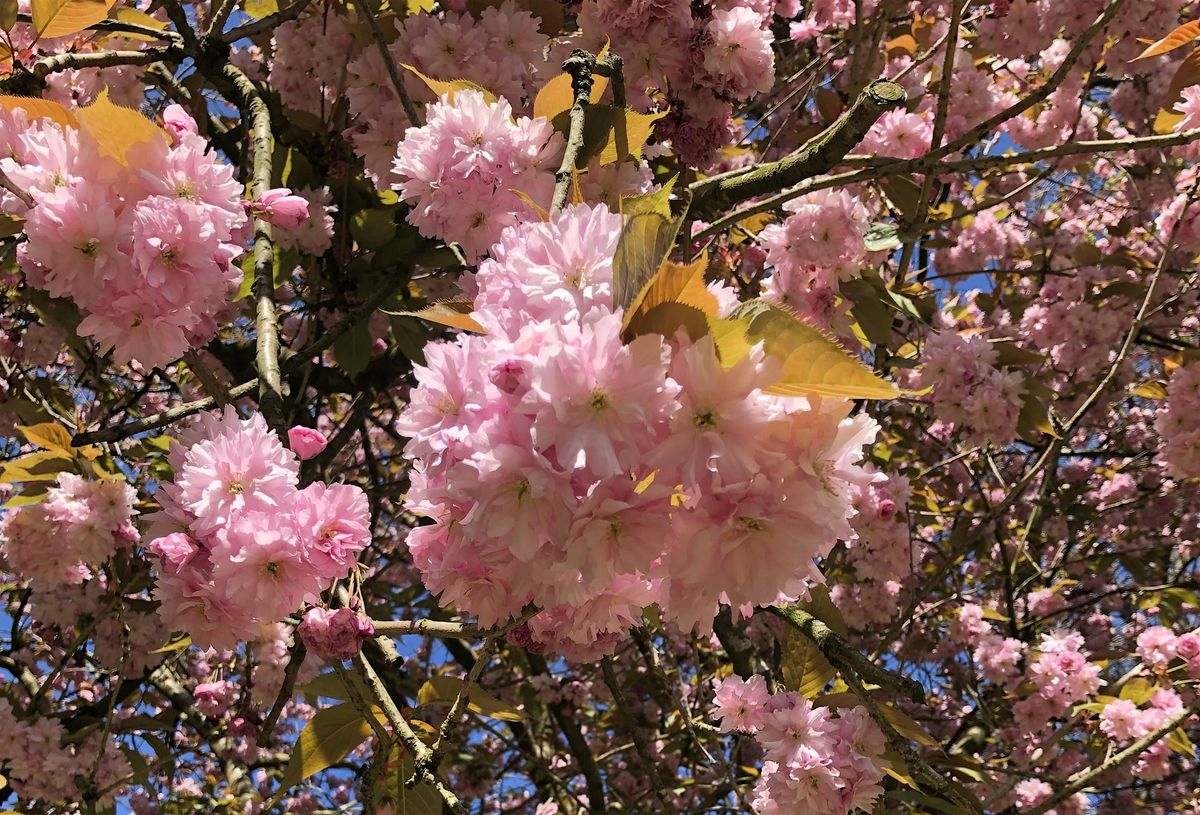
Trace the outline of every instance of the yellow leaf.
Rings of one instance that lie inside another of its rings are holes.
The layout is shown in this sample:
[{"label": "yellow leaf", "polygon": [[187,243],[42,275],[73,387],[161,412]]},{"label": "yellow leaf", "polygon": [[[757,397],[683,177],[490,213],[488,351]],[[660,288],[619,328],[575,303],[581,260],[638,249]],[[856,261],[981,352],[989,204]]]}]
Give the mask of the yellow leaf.
[{"label": "yellow leaf", "polygon": [[885,42],[884,47],[889,59],[902,55],[911,55],[917,50],[918,46],[915,38],[910,34],[902,34],[894,38]]},{"label": "yellow leaf", "polygon": [[[167,27],[167,23],[132,7],[127,6],[119,9],[112,17],[119,21],[161,31]],[[148,34],[125,32],[120,32],[117,36],[125,38],[146,41],[154,41],[158,38]]]},{"label": "yellow leaf", "polygon": [[1183,46],[1200,38],[1200,20],[1194,20],[1179,26],[1165,37],[1152,44],[1130,62],[1164,54]]},{"label": "yellow leaf", "polygon": [[667,115],[666,111],[650,114],[639,113],[626,108],[614,110],[611,127],[603,147],[600,151],[599,162],[602,166],[630,157],[640,159],[645,144],[652,132],[654,122]]},{"label": "yellow leaf", "polygon": [[298,736],[292,756],[281,780],[281,789],[287,789],[338,762],[371,736],[373,729],[352,703],[344,703],[319,710],[305,725]]},{"label": "yellow leaf", "polygon": [[19,234],[23,231],[25,220],[20,217],[4,213],[0,215],[0,239],[14,236]]},{"label": "yellow leaf", "polygon": [[1172,133],[1183,119],[1185,115],[1163,108],[1158,110],[1153,123],[1153,129],[1156,134],[1164,135]]},{"label": "yellow leaf", "polygon": [[109,11],[117,0],[31,0],[31,10],[33,26],[39,37],[53,38],[71,35],[107,18]]},{"label": "yellow leaf", "polygon": [[78,127],[79,123],[74,113],[69,109],[55,102],[35,98],[12,96],[0,96],[0,107],[10,110],[23,109],[31,121],[46,118],[66,127]]},{"label": "yellow leaf", "polygon": [[629,339],[647,333],[658,333],[670,339],[679,327],[686,327],[693,341],[707,333],[707,316],[716,317],[719,310],[718,299],[705,287],[704,274],[708,264],[707,253],[692,263],[683,265],[667,260],[662,263],[658,271],[636,296],[625,312],[622,331]]},{"label": "yellow leaf", "polygon": [[[6,31],[10,31],[16,23],[19,7],[17,0],[0,0],[0,30]],[[7,46],[0,46],[6,52],[8,52]],[[0,58],[4,58],[1,53]],[[5,786],[0,783],[0,787]]]},{"label": "yellow leaf", "polygon": [[102,154],[107,155],[124,165],[129,165],[140,150],[133,150],[139,146],[158,142],[167,143],[166,133],[156,124],[136,110],[109,102],[107,87],[92,104],[77,111],[80,127],[95,139]]},{"label": "yellow leaf", "polygon": [[723,367],[731,368],[747,355],[755,344],[762,341],[766,353],[780,362],[781,372],[779,380],[765,391],[779,396],[803,396],[816,395],[855,399],[891,399],[899,395],[894,387],[877,376],[824,333],[783,309],[763,301],[753,301],[739,306],[728,319],[710,318],[710,327]]},{"label": "yellow leaf", "polygon": [[431,12],[435,5],[435,0],[406,0],[406,9],[408,14],[418,14],[424,12]]},{"label": "yellow leaf", "polygon": [[549,214],[547,210],[535,202],[532,197],[523,191],[514,189],[510,191],[527,204],[539,217],[542,222],[549,222]]},{"label": "yellow leaf", "polygon": [[837,92],[825,87],[817,88],[814,98],[819,115],[824,123],[831,124],[840,116],[844,108],[844,102]]},{"label": "yellow leaf", "polygon": [[473,307],[470,303],[459,301],[440,301],[418,311],[384,312],[396,316],[409,316],[449,327],[480,334],[486,333],[484,328],[470,316]]},{"label": "yellow leaf", "polygon": [[276,13],[281,9],[277,0],[245,0],[243,7],[246,13],[251,17],[257,19],[261,19],[270,15]]},{"label": "yellow leaf", "polygon": [[191,645],[193,639],[186,634],[185,636],[172,640],[165,645],[157,649],[150,651],[151,654],[169,653],[184,649]]},{"label": "yellow leaf", "polygon": [[42,481],[53,481],[59,473],[69,470],[72,466],[72,460],[59,450],[44,450],[25,455],[6,463],[0,471],[0,483],[22,483]]},{"label": "yellow leaf", "polygon": [[455,93],[464,90],[474,90],[482,93],[487,102],[494,103],[497,99],[496,95],[476,83],[466,80],[458,80],[446,81],[430,78],[411,65],[401,63],[403,67],[421,79],[438,98],[447,97],[448,101],[453,101]]},{"label": "yellow leaf", "polygon": [[[525,714],[511,705],[488,694],[476,685],[472,684],[467,689],[468,709],[478,714],[497,720],[514,722],[524,720]],[[442,703],[451,704],[467,684],[463,679],[446,676],[435,676],[425,682],[418,693],[418,699],[421,704]]]},{"label": "yellow leaf", "polygon": [[17,426],[28,442],[48,450],[56,450],[73,453],[71,432],[61,425],[53,422],[47,422],[30,426]]},{"label": "yellow leaf", "polygon": [[836,670],[823,655],[814,642],[792,625],[788,625],[781,646],[781,668],[785,686],[808,699],[813,699],[836,674]]},{"label": "yellow leaf", "polygon": [[1149,381],[1139,385],[1132,390],[1132,394],[1144,398],[1155,400],[1161,400],[1166,398],[1167,394],[1167,389],[1163,383],[1156,381]]},{"label": "yellow leaf", "polygon": [[[559,114],[569,110],[574,105],[574,97],[571,74],[560,72],[545,84],[538,92],[534,100],[533,115],[551,121]],[[598,103],[608,85],[608,78],[593,75],[593,82],[589,97],[589,105]],[[603,58],[608,53],[609,43],[607,42],[598,54],[597,59]]]},{"label": "yellow leaf", "polygon": [[1131,701],[1136,705],[1142,705],[1149,701],[1157,689],[1155,685],[1145,678],[1139,677],[1131,680],[1122,687],[1119,694],[1119,699]]}]

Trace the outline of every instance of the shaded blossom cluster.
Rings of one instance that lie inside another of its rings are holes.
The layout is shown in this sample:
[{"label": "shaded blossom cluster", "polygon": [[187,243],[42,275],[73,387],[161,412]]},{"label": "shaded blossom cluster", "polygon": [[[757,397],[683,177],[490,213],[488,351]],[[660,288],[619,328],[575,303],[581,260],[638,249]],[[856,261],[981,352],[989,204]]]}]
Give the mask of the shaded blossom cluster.
[{"label": "shaded blossom cluster", "polygon": [[140,535],[132,523],[137,492],[123,480],[111,478],[91,480],[62,471],[40,502],[7,511],[0,518],[0,553],[7,568],[19,576],[46,588],[62,585],[80,584],[92,577],[94,568],[104,563],[119,549],[136,544]]},{"label": "shaded blossom cluster", "polygon": [[798,812],[844,815],[857,810],[870,811],[883,791],[881,783],[887,767],[885,737],[863,706],[840,709],[818,707],[798,693],[788,691],[769,693],[763,676],[755,674],[746,680],[733,676],[717,682],[714,703],[722,732],[751,733],[766,755],[751,803],[759,815],[781,815]]}]

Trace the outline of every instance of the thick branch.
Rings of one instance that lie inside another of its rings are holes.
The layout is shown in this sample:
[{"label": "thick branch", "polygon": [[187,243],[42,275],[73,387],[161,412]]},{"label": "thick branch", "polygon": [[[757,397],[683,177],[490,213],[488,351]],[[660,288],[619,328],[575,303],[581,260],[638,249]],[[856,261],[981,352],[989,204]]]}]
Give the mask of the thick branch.
[{"label": "thick branch", "polygon": [[593,80],[592,75],[596,65],[596,58],[584,50],[577,49],[562,63],[562,69],[570,75],[573,95],[573,103],[569,113],[569,133],[561,165],[555,176],[556,182],[551,205],[551,212],[557,212],[565,206],[571,182],[584,138],[584,128]]},{"label": "thick branch", "polygon": [[[104,442],[118,441],[143,432],[160,428],[199,412],[213,408],[216,403],[213,398],[208,397],[192,401],[146,418],[94,431],[77,434],[72,438],[72,444],[77,447]],[[258,379],[253,379],[229,389],[228,394],[231,401],[238,399],[248,394],[258,386]]]},{"label": "thick branch", "polygon": [[877,666],[833,631],[819,619],[801,609],[794,607],[770,607],[768,610],[790,623],[816,644],[827,660],[844,675],[852,674],[868,682],[896,691],[915,703],[924,704],[924,690],[920,684],[906,677],[898,675]]},{"label": "thick branch", "polygon": [[[253,246],[254,276],[252,291],[256,302],[256,366],[259,384],[259,406],[269,424],[278,431],[283,425],[283,400],[279,356],[279,331],[274,300],[274,256],[270,224],[264,218],[256,218],[254,224],[255,237]],[[224,75],[232,84],[240,97],[239,106],[245,116],[249,116],[254,149],[252,178],[250,189],[252,199],[270,189],[273,149],[270,114],[265,101],[251,80],[238,68],[227,63],[223,70]]]},{"label": "thick branch", "polygon": [[762,165],[739,175],[699,181],[691,186],[695,211],[699,213],[724,211],[741,201],[792,186],[830,170],[859,143],[874,124],[886,111],[905,105],[908,97],[903,87],[888,80],[877,80],[867,85],[851,107],[832,125],[797,151],[777,161]]}]

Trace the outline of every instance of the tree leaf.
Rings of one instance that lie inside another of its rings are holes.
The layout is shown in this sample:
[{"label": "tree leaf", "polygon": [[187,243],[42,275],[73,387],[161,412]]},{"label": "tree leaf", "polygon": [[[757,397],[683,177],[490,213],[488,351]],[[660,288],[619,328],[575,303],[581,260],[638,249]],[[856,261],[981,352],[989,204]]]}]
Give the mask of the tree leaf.
[{"label": "tree leaf", "polygon": [[18,12],[18,0],[0,0],[0,30],[10,31],[16,23]]},{"label": "tree leaf", "polygon": [[658,214],[664,218],[670,219],[672,214],[669,200],[678,177],[674,175],[657,189],[646,193],[634,196],[624,196],[619,199],[618,206],[620,214],[629,217],[640,214],[652,212]]},{"label": "tree leaf", "polygon": [[680,220],[670,220],[657,212],[643,212],[628,218],[623,228],[613,259],[613,297],[614,309],[626,309],[654,276],[669,254],[681,224]]},{"label": "tree leaf", "polygon": [[69,109],[55,102],[36,98],[12,96],[0,96],[0,107],[10,110],[21,109],[25,110],[30,120],[46,118],[66,127],[79,127],[79,123],[74,113]]},{"label": "tree leaf", "polygon": [[403,67],[421,79],[439,99],[444,96],[452,102],[456,93],[463,90],[473,90],[481,92],[487,102],[494,103],[497,99],[496,95],[476,83],[463,79],[449,81],[437,80],[427,76],[411,65],[402,63]]},{"label": "tree leaf", "polygon": [[281,9],[277,0],[246,0],[243,3],[243,8],[250,17],[257,19],[261,19],[277,12]]},{"label": "tree leaf", "polygon": [[1170,82],[1167,94],[1167,99],[1175,101],[1179,99],[1183,90],[1200,82],[1200,47],[1191,51],[1185,58],[1178,67]]},{"label": "tree leaf", "polygon": [[54,422],[47,422],[29,426],[18,425],[17,428],[28,442],[48,450],[59,450],[73,455],[71,432],[61,425]]},{"label": "tree leaf", "polygon": [[107,18],[109,11],[117,0],[31,0],[31,11],[33,26],[39,37],[54,38],[71,35]]},{"label": "tree leaf", "polygon": [[425,780],[420,781],[410,788],[406,786],[406,781],[411,778],[415,770],[415,761],[405,753],[402,747],[397,747],[390,753],[387,768],[387,774],[379,791],[380,803],[386,800],[391,803],[391,810],[397,815],[442,815],[442,798],[435,788]]},{"label": "tree leaf", "polygon": [[871,225],[864,237],[865,250],[873,252],[889,250],[899,248],[902,244],[898,237],[899,227],[895,224],[883,222],[876,222]]},{"label": "tree leaf", "polygon": [[781,669],[785,685],[810,700],[815,698],[829,681],[836,675],[836,670],[823,655],[814,642],[792,625],[788,625],[781,646]]},{"label": "tree leaf", "polygon": [[351,700],[350,693],[347,687],[347,679],[358,688],[363,698],[370,698],[371,691],[357,674],[348,672],[344,675],[337,672],[328,672],[319,675],[300,688],[304,695],[313,699],[320,697],[347,701]]},{"label": "tree leaf", "polygon": [[369,361],[373,344],[367,318],[356,323],[347,330],[334,342],[333,351],[336,362],[346,375],[352,379],[356,378],[366,367]]},{"label": "tree leaf", "polygon": [[374,251],[386,246],[395,236],[397,229],[392,209],[362,209],[353,215],[350,224],[350,233],[357,244],[362,248]]},{"label": "tree leaf", "polygon": [[[512,722],[520,721],[525,718],[525,714],[510,704],[502,701],[488,694],[476,685],[472,684],[467,688],[468,700],[467,708],[476,713],[493,719]],[[467,684],[464,679],[446,676],[434,676],[423,684],[418,693],[418,699],[422,705],[434,703],[442,703],[451,704]]]},{"label": "tree leaf", "polygon": [[1166,744],[1169,749],[1190,759],[1195,758],[1196,754],[1195,748],[1184,729],[1182,728],[1175,728],[1166,738]]},{"label": "tree leaf", "polygon": [[892,335],[892,325],[895,314],[884,302],[875,286],[868,279],[861,278],[842,282],[840,291],[852,304],[851,312],[867,340],[872,344],[885,346],[890,342]]},{"label": "tree leaf", "polygon": [[44,450],[25,455],[6,463],[0,471],[0,483],[21,483],[56,480],[57,474],[71,469],[73,465],[71,458],[65,455],[59,450]]},{"label": "tree leaf", "polygon": [[718,300],[705,286],[704,273],[708,265],[707,254],[688,264],[678,264],[666,259],[655,274],[635,297],[625,314],[622,331],[628,340],[646,333],[657,333],[669,339],[673,337],[679,327],[685,327],[693,342],[708,332],[707,317],[716,317],[719,310]]},{"label": "tree leaf", "polygon": [[1048,404],[1053,400],[1053,393],[1033,375],[1028,375],[1025,381],[1026,389],[1018,419],[1018,429],[1023,438],[1035,441],[1039,434],[1057,435],[1049,414]]},{"label": "tree leaf", "polygon": [[1162,107],[1157,113],[1154,120],[1152,128],[1155,133],[1161,135],[1172,133],[1183,119],[1185,115]]},{"label": "tree leaf", "polygon": [[170,653],[187,648],[191,645],[192,639],[190,635],[186,635],[172,640],[165,645],[157,649],[152,650],[148,653],[155,654]]},{"label": "tree leaf", "polygon": [[[574,95],[571,75],[565,72],[560,72],[545,84],[538,92],[534,100],[533,115],[551,121],[561,113],[570,110],[574,103]],[[593,74],[593,82],[589,97],[589,105],[595,105],[601,98],[608,85],[608,78]],[[610,48],[607,42],[597,56],[597,60],[604,57]]]},{"label": "tree leaf", "polygon": [[1131,60],[1131,62],[1168,53],[1178,48],[1200,39],[1200,20],[1194,20],[1183,24],[1174,29],[1170,34],[1147,47],[1141,54]]},{"label": "tree leaf", "polygon": [[305,725],[298,737],[290,760],[281,780],[281,789],[287,789],[338,762],[366,740],[373,732],[372,727],[351,703],[344,703],[319,710]]},{"label": "tree leaf", "polygon": [[415,311],[384,311],[395,316],[404,316],[413,317],[426,321],[474,333],[482,334],[486,333],[485,329],[469,315],[473,312],[473,304],[465,301],[456,301],[448,300],[434,303],[426,308]]},{"label": "tree leaf", "polygon": [[165,131],[138,111],[111,103],[106,87],[92,104],[77,111],[80,127],[95,139],[102,154],[110,156],[122,165],[137,164],[136,156],[144,152],[144,148],[133,149],[138,146],[159,142],[165,145],[168,141]]},{"label": "tree leaf", "polygon": [[[117,10],[113,16],[116,20],[160,31],[165,30],[168,24],[163,21],[133,7],[126,6]],[[154,41],[161,39],[148,34],[134,33],[124,31],[116,35],[123,38],[134,39],[144,41]]]},{"label": "tree leaf", "polygon": [[723,365],[727,368],[734,366],[747,355],[755,344],[762,342],[766,353],[778,360],[781,366],[781,377],[765,392],[783,396],[803,396],[816,395],[855,399],[891,399],[899,395],[894,387],[877,376],[824,333],[783,309],[760,299],[740,305],[728,319],[710,319],[710,328]]}]

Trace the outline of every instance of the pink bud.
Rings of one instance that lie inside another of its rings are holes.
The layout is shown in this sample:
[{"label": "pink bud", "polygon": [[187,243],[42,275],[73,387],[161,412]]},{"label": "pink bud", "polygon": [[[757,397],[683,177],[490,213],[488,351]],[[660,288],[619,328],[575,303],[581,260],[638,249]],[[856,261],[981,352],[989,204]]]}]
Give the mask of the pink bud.
[{"label": "pink bud", "polygon": [[149,544],[149,550],[162,559],[164,565],[173,573],[177,573],[183,569],[199,549],[189,536],[181,532],[176,532],[156,539]]},{"label": "pink bud", "polygon": [[524,366],[520,360],[510,359],[495,365],[491,370],[489,376],[490,382],[506,394],[513,394],[519,389],[526,372]]},{"label": "pink bud", "polygon": [[362,642],[374,636],[374,627],[370,619],[348,608],[339,608],[333,611],[318,607],[306,612],[297,630],[308,649],[322,658],[341,660],[353,658],[361,649]]},{"label": "pink bud", "polygon": [[1175,644],[1176,654],[1186,660],[1190,660],[1200,655],[1200,634],[1193,632],[1181,635],[1177,640]]},{"label": "pink bud", "polygon": [[198,134],[197,124],[182,106],[178,104],[170,104],[163,111],[163,121],[164,127],[171,136],[177,143],[184,134]]},{"label": "pink bud", "polygon": [[309,218],[309,203],[305,198],[291,194],[290,188],[278,188],[265,191],[252,203],[251,210],[254,214],[265,219],[273,225],[285,229],[294,229]]},{"label": "pink bud", "polygon": [[326,448],[328,441],[322,433],[312,428],[300,426],[296,426],[288,430],[288,440],[290,448],[294,451],[301,460],[308,460],[318,455]]}]

